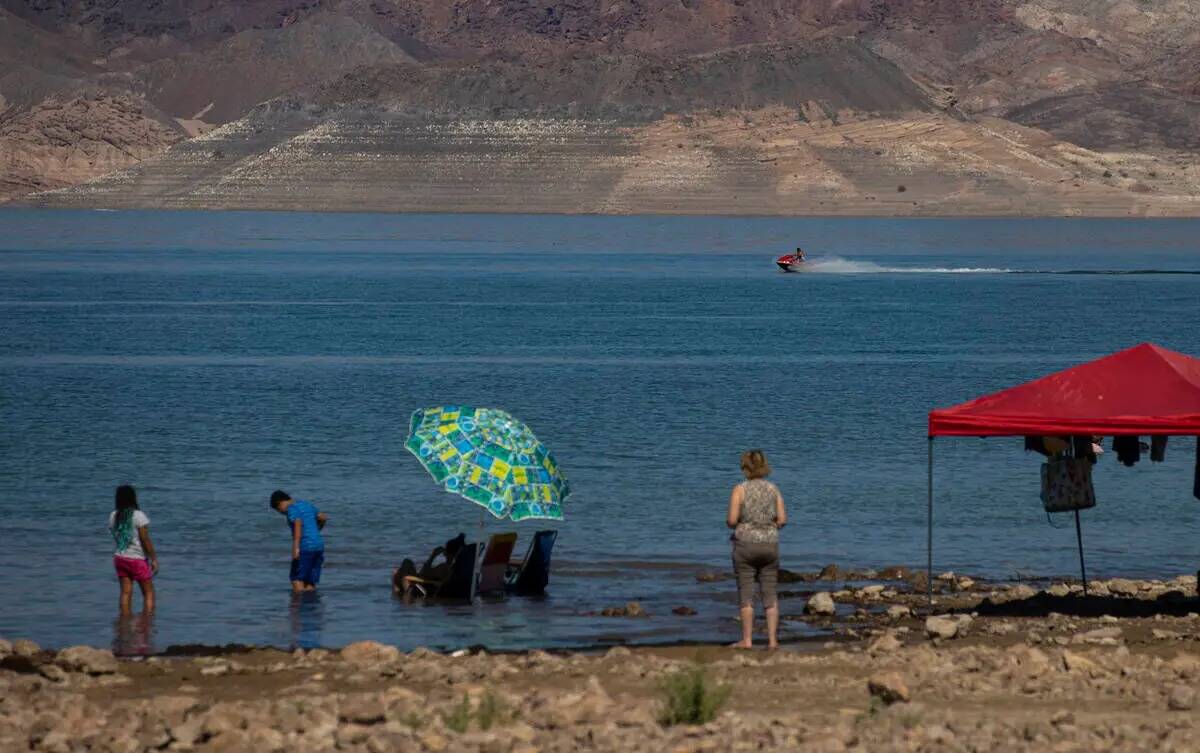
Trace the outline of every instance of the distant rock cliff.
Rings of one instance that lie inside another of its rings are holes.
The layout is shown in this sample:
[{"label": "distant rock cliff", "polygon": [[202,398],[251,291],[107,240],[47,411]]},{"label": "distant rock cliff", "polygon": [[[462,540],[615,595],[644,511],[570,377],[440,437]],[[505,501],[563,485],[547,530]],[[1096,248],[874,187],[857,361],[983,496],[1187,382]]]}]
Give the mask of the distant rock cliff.
[{"label": "distant rock cliff", "polygon": [[53,96],[0,122],[0,196],[39,191],[77,184],[131,165],[158,154],[186,138],[181,128],[150,111],[145,102],[120,94],[113,96],[95,95],[67,97]]}]

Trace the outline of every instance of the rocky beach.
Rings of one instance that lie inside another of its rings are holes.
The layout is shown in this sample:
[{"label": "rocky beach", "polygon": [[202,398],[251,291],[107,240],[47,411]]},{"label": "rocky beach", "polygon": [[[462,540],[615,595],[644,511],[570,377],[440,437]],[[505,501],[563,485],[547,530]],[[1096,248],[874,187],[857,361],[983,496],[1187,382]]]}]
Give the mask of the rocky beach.
[{"label": "rocky beach", "polygon": [[[28,640],[0,641],[0,750],[75,751],[447,751],[515,752],[587,750],[606,751],[1000,751],[1197,750],[1196,689],[1200,681],[1200,604],[1192,575],[1165,581],[1110,580],[1090,582],[1087,597],[1078,583],[990,583],[946,572],[935,579],[933,612],[928,611],[922,576],[899,569],[853,574],[831,567],[820,573],[793,573],[783,613],[825,631],[821,639],[791,643],[776,653],[697,645],[620,647],[592,651],[491,654],[478,646],[443,655],[420,648],[409,653],[372,641],[310,651],[244,647],[170,649],[159,657],[121,658],[89,646],[47,651]],[[669,718],[668,701],[680,699],[680,677],[687,692],[712,699],[712,719]]]}]

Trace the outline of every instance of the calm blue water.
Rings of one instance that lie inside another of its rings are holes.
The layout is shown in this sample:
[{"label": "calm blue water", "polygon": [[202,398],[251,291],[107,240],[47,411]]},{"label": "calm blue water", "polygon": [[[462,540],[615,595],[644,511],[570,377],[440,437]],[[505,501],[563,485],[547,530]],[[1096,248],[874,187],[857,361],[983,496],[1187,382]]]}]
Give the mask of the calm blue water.
[{"label": "calm blue water", "polygon": [[[698,584],[696,572],[728,568],[724,508],[741,449],[765,448],[793,518],[783,545],[785,566],[924,564],[926,412],[1146,340],[1200,354],[1200,275],[1055,274],[1064,271],[1200,271],[1200,221],[764,219],[0,211],[0,516],[6,528],[0,555],[0,636],[28,636],[50,645],[143,641],[155,649],[186,642],[334,645],[369,637],[407,646],[518,646],[733,637],[730,583]],[[405,606],[389,596],[389,571],[402,557],[420,555],[458,530],[479,531],[475,508],[439,491],[402,447],[411,410],[450,401],[501,406],[523,418],[558,455],[576,490],[560,533],[550,597],[452,608]],[[939,440],[936,566],[995,577],[1076,572],[1074,529],[1049,525],[1037,499],[1038,457],[1023,454],[1020,440]],[[1090,570],[1096,576],[1176,574],[1200,564],[1199,503],[1191,497],[1192,441],[1174,440],[1165,463],[1123,468],[1110,455],[1097,469],[1099,507],[1083,515]],[[162,558],[159,614],[145,632],[114,622],[117,602],[105,522],[116,483],[136,483]],[[287,589],[288,534],[265,501],[276,486],[313,501],[330,514],[327,568],[319,597],[293,603]],[[822,263],[817,274],[783,275],[771,260],[798,240]],[[596,619],[580,613],[640,599],[655,617],[644,621]],[[670,615],[678,603],[698,608],[697,618]]]}]

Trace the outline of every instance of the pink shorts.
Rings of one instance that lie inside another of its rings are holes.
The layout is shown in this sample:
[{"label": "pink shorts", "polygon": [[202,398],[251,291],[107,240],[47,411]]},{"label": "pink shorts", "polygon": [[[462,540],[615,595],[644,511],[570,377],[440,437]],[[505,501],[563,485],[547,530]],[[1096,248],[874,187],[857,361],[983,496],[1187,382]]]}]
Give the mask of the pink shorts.
[{"label": "pink shorts", "polygon": [[114,556],[113,561],[115,570],[118,578],[129,578],[135,581],[142,582],[152,580],[152,571],[148,561],[142,559],[138,559],[120,556]]}]

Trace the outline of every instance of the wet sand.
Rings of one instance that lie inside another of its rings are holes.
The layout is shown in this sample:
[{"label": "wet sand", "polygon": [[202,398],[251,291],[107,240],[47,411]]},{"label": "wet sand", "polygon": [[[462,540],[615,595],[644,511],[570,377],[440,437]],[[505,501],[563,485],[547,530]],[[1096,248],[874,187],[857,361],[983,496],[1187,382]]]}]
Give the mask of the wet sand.
[{"label": "wet sand", "polygon": [[[1084,598],[1076,584],[1057,583],[1040,592],[1025,584],[990,584],[948,575],[937,581],[936,615],[924,615],[923,596],[906,585],[836,590],[836,615],[794,615],[838,637],[793,644],[780,651],[740,651],[718,646],[620,647],[601,652],[491,654],[478,650],[445,655],[420,649],[409,653],[368,641],[335,650],[214,649],[190,656],[116,659],[107,651],[77,647],[53,653],[22,641],[0,642],[0,750],[105,751],[195,750],[200,751],[623,751],[795,750],[812,751],[998,751],[1197,750],[1198,728],[1193,711],[1200,679],[1199,610],[1194,576],[1164,582],[1115,580],[1093,584],[1093,595]],[[713,722],[697,726],[661,724],[663,679],[699,663],[711,682],[731,686],[732,694]]]}]

